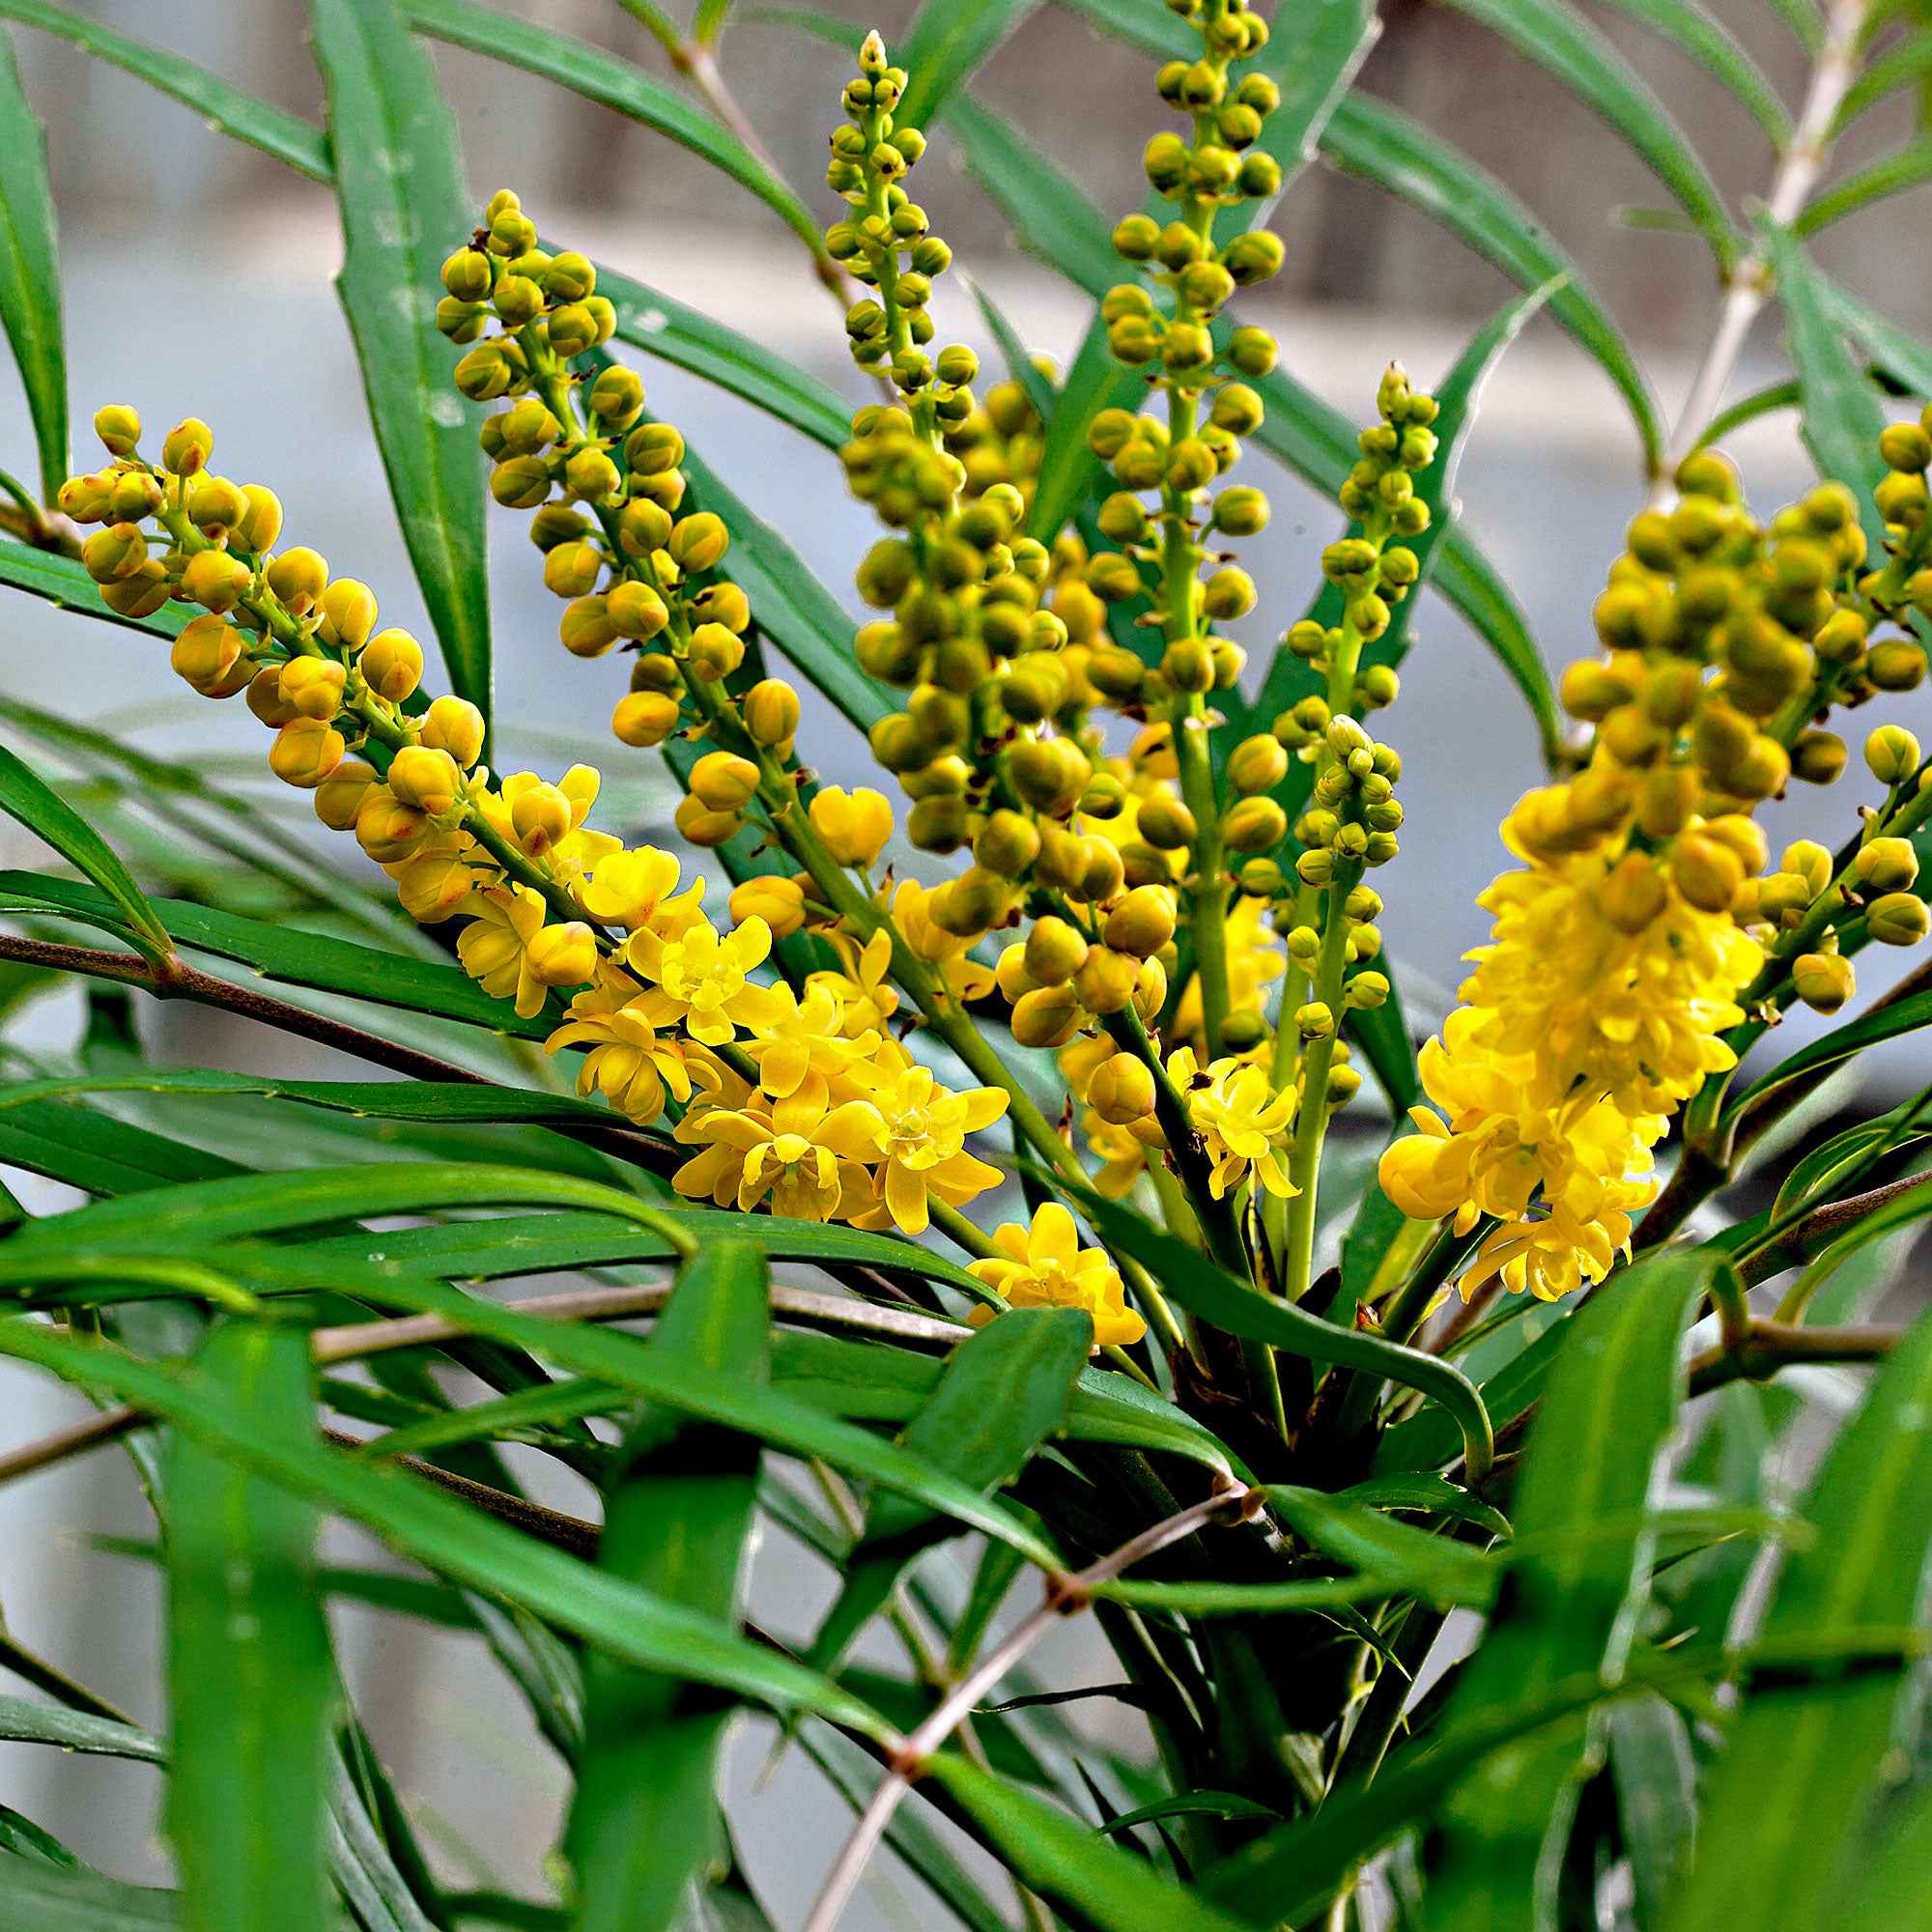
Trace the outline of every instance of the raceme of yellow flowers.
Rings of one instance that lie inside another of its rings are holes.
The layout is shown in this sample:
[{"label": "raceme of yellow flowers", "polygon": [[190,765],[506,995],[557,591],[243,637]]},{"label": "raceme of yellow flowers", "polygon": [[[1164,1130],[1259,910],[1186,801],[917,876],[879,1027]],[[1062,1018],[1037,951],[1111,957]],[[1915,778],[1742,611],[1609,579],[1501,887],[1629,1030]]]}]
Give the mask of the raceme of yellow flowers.
[{"label": "raceme of yellow flowers", "polygon": [[[863,292],[846,316],[852,357],[882,388],[853,418],[842,470],[884,529],[860,565],[856,663],[903,700],[872,729],[870,752],[905,796],[905,838],[955,867],[933,886],[877,871],[898,817],[882,791],[821,785],[796,756],[799,694],[762,668],[725,522],[694,500],[678,429],[647,414],[641,382],[605,353],[616,319],[583,255],[551,249],[507,189],[444,264],[438,325],[461,350],[454,384],[477,404],[496,501],[526,512],[570,654],[631,661],[611,724],[622,745],[677,753],[685,842],[783,855],[781,869],[742,867],[722,928],[674,855],[592,829],[597,772],[493,774],[475,707],[422,693],[423,650],[310,548],[282,548],[276,497],[213,473],[209,427],[185,420],[149,461],[131,410],[96,416],[110,462],[61,492],[104,599],[126,616],[193,605],[172,664],[198,692],[245,701],[274,735],[270,766],[387,871],[415,920],[452,924],[465,970],[527,1019],[568,998],[549,1046],[581,1052],[579,1087],[685,1148],[677,1189],[723,1206],[960,1238],[993,1297],[1090,1310],[1100,1345],[1139,1341],[1153,1293],[1052,1205],[989,1241],[955,1212],[1003,1179],[973,1143],[1004,1118],[1031,1161],[1114,1198],[1144,1189],[1173,1230],[1296,1298],[1309,1289],[1319,1167],[1328,1117],[1360,1088],[1343,1024],[1388,998],[1374,870],[1398,854],[1400,756],[1361,722],[1398,696],[1397,674],[1370,651],[1417,580],[1436,405],[1391,367],[1339,498],[1351,530],[1322,554],[1327,620],[1297,623],[1285,641],[1325,687],[1218,755],[1211,737],[1246,660],[1224,629],[1254,609],[1256,586],[1227,547],[1265,528],[1264,493],[1225,479],[1262,420],[1275,341],[1222,311],[1281,266],[1279,241],[1255,225],[1282,178],[1261,139],[1279,92],[1246,64],[1267,39],[1245,0],[1179,0],[1202,52],[1160,71],[1158,94],[1185,124],[1146,148],[1151,205],[1114,231],[1128,275],[1101,305],[1111,353],[1147,382],[1151,408],[1100,412],[1088,440],[1113,483],[1088,528],[1035,527],[1044,430],[1027,370],[977,396],[974,354],[933,344],[932,294],[952,256],[906,185],[927,144],[895,117],[908,80],[872,35],[845,90],[826,180],[846,206],[826,245]],[[1833,485],[1760,528],[1720,458],[1692,458],[1676,509],[1639,518],[1597,613],[1607,658],[1572,668],[1564,701],[1597,730],[1588,767],[1521,802],[1503,831],[1520,865],[1484,895],[1496,930],[1421,1069],[1432,1101],[1382,1162],[1382,1185],[1407,1214],[1490,1230],[1470,1274],[1550,1295],[1605,1273],[1651,1191],[1651,1152],[1674,1113],[1731,1060],[1718,1037],[1748,1009],[1843,1003],[1856,943],[1921,938],[1926,917],[1911,887],[1918,750],[1900,730],[1874,733],[1866,760],[1890,789],[1852,856],[1796,844],[1773,872],[1752,810],[1793,777],[1828,782],[1846,761],[1822,714],[1923,675],[1918,644],[1873,632],[1928,604],[1923,431],[1887,432],[1886,565],[1867,570],[1856,503]],[[1059,1058],[1065,1118],[1049,1120],[987,1037],[989,1023]],[[980,1083],[953,1092],[905,1043],[916,1028]],[[816,958],[782,975],[774,949],[801,936]]]}]

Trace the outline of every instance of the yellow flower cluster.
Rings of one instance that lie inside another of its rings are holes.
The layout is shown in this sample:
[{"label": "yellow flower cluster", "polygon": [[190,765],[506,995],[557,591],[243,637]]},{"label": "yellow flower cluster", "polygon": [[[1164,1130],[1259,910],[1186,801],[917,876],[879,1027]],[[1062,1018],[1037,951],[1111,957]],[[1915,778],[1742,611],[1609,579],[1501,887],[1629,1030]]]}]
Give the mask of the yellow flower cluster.
[{"label": "yellow flower cluster", "polygon": [[[1080,1247],[1074,1217],[1061,1205],[1047,1202],[1037,1209],[1030,1228],[1005,1223],[994,1235],[1000,1256],[974,1261],[968,1270],[1005,1298],[1011,1307],[1082,1308],[1093,1318],[1096,1347],[1122,1346],[1139,1342],[1147,1330],[1143,1319],[1125,1304],[1122,1279],[1102,1250]],[[991,1311],[977,1308],[969,1319],[978,1326],[991,1319]]]}]

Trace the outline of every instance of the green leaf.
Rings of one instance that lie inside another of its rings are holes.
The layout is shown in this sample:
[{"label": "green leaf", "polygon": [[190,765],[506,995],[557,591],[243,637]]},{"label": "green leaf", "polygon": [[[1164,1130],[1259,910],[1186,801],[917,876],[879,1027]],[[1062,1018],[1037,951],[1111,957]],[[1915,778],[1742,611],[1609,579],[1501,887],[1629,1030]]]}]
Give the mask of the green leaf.
[{"label": "green leaf", "polygon": [[1792,380],[1768,385],[1731,405],[1715,416],[1697,440],[1696,448],[1703,449],[1719,444],[1735,430],[1751,421],[1785,409],[1798,407],[1802,399],[1802,390],[1798,381]]},{"label": "green leaf", "polygon": [[1932,1889],[1924,1884],[1924,1874],[1932,1862],[1932,1781],[1921,1779],[1887,1819],[1886,1829],[1868,1845],[1862,1868],[1853,1879],[1850,1891],[1833,1906],[1833,1922],[1848,1932],[1925,1932],[1932,1927]]},{"label": "green leaf", "polygon": [[1871,1047],[1932,1024],[1932,991],[1912,995],[1826,1033],[1763,1074],[1726,1107],[1726,1115],[1735,1117],[1766,1100],[1791,1082],[1841,1064]]},{"label": "green leaf", "polygon": [[32,1363],[83,1387],[96,1387],[156,1414],[214,1452],[291,1491],[364,1523],[393,1547],[447,1577],[516,1603],[625,1661],[754,1698],[778,1709],[806,1708],[883,1742],[890,1732],[863,1702],[783,1657],[722,1628],[713,1620],[622,1581],[500,1524],[393,1468],[365,1464],[325,1446],[293,1446],[268,1434],[201,1380],[60,1335],[38,1321],[0,1321],[0,1352]]},{"label": "green leaf", "polygon": [[1850,175],[1809,203],[1792,223],[1791,233],[1801,239],[1809,237],[1868,207],[1932,180],[1932,136],[1918,135],[1901,147]]},{"label": "green leaf", "polygon": [[[165,918],[179,944],[242,964],[270,980],[458,1021],[508,1037],[542,1040],[559,1023],[555,1013],[521,1020],[507,1002],[489,995],[460,968],[288,927],[208,907],[164,898],[150,903],[157,918]],[[128,925],[113,899],[75,883],[32,872],[0,871],[0,907],[78,919],[118,932]]]},{"label": "green leaf", "polygon": [[61,1750],[159,1765],[166,1761],[166,1748],[156,1737],[132,1725],[0,1692],[0,1742],[45,1744]]},{"label": "green leaf", "polygon": [[212,1151],[186,1145],[80,1105],[49,1102],[0,1114],[0,1163],[55,1179],[98,1197],[246,1173],[247,1169]]},{"label": "green leaf", "polygon": [[[1085,1367],[1094,1326],[1084,1310],[1020,1309],[1002,1315],[961,1346],[949,1359],[927,1397],[899,1438],[904,1447],[976,1490],[990,1493],[1013,1479],[1046,1437],[1063,1426],[1072,1386]],[[839,1595],[818,1629],[807,1659],[817,1667],[834,1672],[867,1623],[883,1607],[908,1566],[926,1548],[955,1532],[952,1524],[898,1495],[886,1494],[869,1508],[863,1532],[846,1558]]]},{"label": "green leaf", "polygon": [[0,1893],[0,1932],[168,1932],[186,1926],[174,1892],[131,1886],[95,1873],[62,1871],[18,1861],[9,1861]]},{"label": "green leaf", "polygon": [[0,1847],[10,1858],[24,1859],[35,1863],[71,1871],[80,1869],[80,1862],[71,1851],[57,1839],[12,1807],[0,1804]]},{"label": "green leaf", "polygon": [[1864,113],[1897,89],[1932,78],[1932,27],[1920,27],[1906,36],[1863,68],[1846,93],[1832,128],[1833,139]]},{"label": "green leaf", "polygon": [[1094,420],[1104,409],[1132,406],[1140,384],[1135,373],[1114,360],[1103,320],[1097,314],[1090,326],[1046,415],[1040,464],[1027,518],[1027,533],[1047,545],[1089,498],[1103,471],[1099,461],[1088,446],[1087,436]]},{"label": "green leaf", "polygon": [[1884,529],[1869,492],[1886,471],[1876,444],[1887,420],[1877,393],[1859,361],[1852,356],[1806,257],[1790,236],[1767,222],[1762,229],[1776,275],[1777,296],[1784,314],[1786,344],[1800,384],[1802,434],[1821,476],[1848,484],[1858,504],[1872,556],[1882,556]]},{"label": "green leaf", "polygon": [[897,123],[926,128],[990,55],[1032,14],[1038,0],[924,0],[898,43],[889,50],[893,61],[907,71],[908,85],[894,116]]},{"label": "green leaf", "polygon": [[[179,1863],[186,1923],[198,1932],[320,1932],[325,1923],[324,1752],[335,1685],[333,1659],[315,1583],[316,1511],[184,1435],[175,1441],[167,1483],[170,1503],[168,1644],[173,1769],[168,1799],[169,1833]],[[250,1428],[299,1452],[313,1441],[311,1370],[306,1333],[295,1327],[237,1321],[216,1326],[199,1355],[200,1373]]]},{"label": "green leaf", "polygon": [[121,860],[88,823],[11,751],[0,745],[0,808],[71,862],[111,899],[133,942],[147,959],[157,965],[171,957],[174,944],[168,930]]},{"label": "green leaf", "polygon": [[188,620],[186,610],[171,602],[148,618],[131,618],[115,611],[102,602],[96,585],[77,559],[34,548],[8,538],[0,538],[0,584],[27,592],[72,612],[166,639],[175,637]]},{"label": "green leaf", "polygon": [[1805,1268],[1785,1297],[1785,1306],[1802,1310],[1834,1272],[1861,1251],[1932,1214],[1932,1179],[1928,1179],[1884,1202],[1823,1250]]},{"label": "green leaf", "polygon": [[454,692],[493,717],[492,653],[486,561],[485,497],[478,448],[452,383],[449,347],[435,326],[435,292],[441,259],[471,230],[475,211],[464,189],[455,126],[426,53],[408,34],[391,0],[310,0],[314,46],[326,82],[345,252],[337,287],[357,354],[370,416],[402,532]]},{"label": "green leaf", "polygon": [[1563,0],[1448,0],[1452,6],[1506,40],[1520,54],[1541,66],[1616,131],[1662,181],[1710,244],[1720,266],[1727,267],[1737,254],[1737,238],[1719,192],[1700,159],[1658,98],[1604,35]]},{"label": "green leaf", "polygon": [[1146,1861],[1113,1846],[1061,1809],[1029,1791],[949,1751],[932,1758],[926,1771],[969,1815],[1018,1880],[1031,1889],[1106,1932],[1253,1932],[1253,1923],[1237,1918],[1155,1873]]},{"label": "green leaf", "polygon": [[[1662,1922],[1673,1932],[1747,1924],[1766,1932],[1796,1932],[1833,1922],[1865,1861],[1864,1833],[1879,1831],[1882,1805],[1897,1779],[1899,1724],[1911,1721],[1910,1673],[1868,1667],[1811,1685],[1767,1684],[1748,1691],[1708,1782],[1698,1859],[1676,1911]],[[1932,1489],[1932,1321],[1920,1319],[1882,1368],[1861,1408],[1838,1437],[1800,1509],[1818,1533],[1811,1546],[1787,1552],[1760,1630],[1764,1641],[1804,1644],[1811,1633],[1908,1625],[1921,1613],[1932,1526],[1923,1505]]]},{"label": "green leaf", "polygon": [[1826,33],[1825,20],[1816,0],[1770,0],[1770,6],[1794,35],[1805,52],[1815,57],[1823,46]]},{"label": "green leaf", "polygon": [[[578,1882],[578,1932],[667,1932],[681,1923],[688,1890],[721,1851],[717,1790],[731,1712],[730,1703],[609,1658],[593,1657],[585,1669],[585,1734],[564,1844]],[[741,1581],[755,1522],[759,1447],[756,1440],[648,1407],[630,1430],[608,1491],[599,1568],[732,1629],[742,1621]],[[646,1349],[674,1367],[683,1362],[757,1385],[768,1379],[768,1270],[757,1249],[726,1239],[688,1264]]]},{"label": "green leaf", "polygon": [[835,452],[849,440],[851,410],[835,390],[767,348],[659,291],[601,266],[597,269],[597,289],[617,310],[616,339],[712,383],[801,431]]},{"label": "green leaf", "polygon": [[321,128],[244,92],[209,71],[171,52],[136,41],[45,0],[0,0],[0,17],[59,37],[182,102],[206,124],[255,148],[320,183],[332,179],[327,141]]},{"label": "green leaf", "polygon": [[0,32],[0,314],[28,402],[38,448],[43,500],[50,503],[70,470],[67,380],[61,288],[52,198],[46,171],[44,131],[26,99],[11,39]]},{"label": "green leaf", "polygon": [[1661,1925],[1664,1904],[1690,1867],[1697,1817],[1695,1766],[1688,1724],[1678,1710],[1662,1696],[1652,1692],[1610,1707],[1605,1721],[1610,1768],[1614,1776],[1619,1822],[1630,1860],[1639,1924]]},{"label": "green leaf", "polygon": [[1841,327],[1861,345],[1878,370],[1914,395],[1932,398],[1932,353],[1915,335],[1887,319],[1813,266],[1812,278],[1821,298],[1828,303]]},{"label": "green leaf", "polygon": [[1611,6],[1680,48],[1733,94],[1763,129],[1776,150],[1783,151],[1793,133],[1789,114],[1763,71],[1726,27],[1693,0],[1608,0]]},{"label": "green leaf", "polygon": [[1437,221],[1526,290],[1538,289],[1567,271],[1570,279],[1549,297],[1549,313],[1599,364],[1625,399],[1643,442],[1646,463],[1654,469],[1661,460],[1664,437],[1652,388],[1618,328],[1565,251],[1551,240],[1545,224],[1503,184],[1397,107],[1358,92],[1342,100],[1321,134],[1321,156],[1341,171],[1368,181]]},{"label": "green leaf", "polygon": [[1428,1396],[1453,1415],[1462,1433],[1471,1477],[1478,1480],[1490,1464],[1493,1439],[1483,1399],[1460,1370],[1430,1355],[1327,1321],[1296,1305],[1262,1293],[1224,1271],[1188,1244],[1151,1226],[1127,1209],[1087,1190],[1064,1189],[1106,1238],[1141,1259],[1168,1295],[1199,1319],[1229,1334],[1267,1344],[1307,1360],[1369,1372]]},{"label": "green leaf", "polygon": [[[1704,1253],[1665,1253],[1622,1272],[1572,1320],[1527,1446],[1512,1513],[1519,1547],[1546,1538],[1543,1549],[1516,1566],[1479,1649],[1455,1689],[1444,1722],[1450,1728],[1515,1699],[1528,1699],[1580,1672],[1597,1671],[1606,1686],[1619,1682],[1647,1592],[1652,1535],[1593,1538],[1578,1534],[1606,1520],[1640,1517],[1652,1492],[1654,1464],[1668,1443],[1686,1380],[1680,1355],[1683,1328],[1710,1286],[1722,1258]],[[1587,1745],[1580,1734],[1565,1729],[1536,1749],[1500,1754],[1474,1768],[1450,1788],[1431,1849],[1431,1927],[1472,1928],[1521,1918],[1551,1875],[1545,1846],[1566,1831]]]},{"label": "green leaf", "polygon": [[[1409,542],[1426,581],[1444,547],[1443,540],[1456,516],[1455,477],[1479,408],[1483,386],[1502,355],[1556,289],[1548,283],[1504,307],[1474,335],[1436,389],[1438,448],[1435,462],[1418,475],[1416,494],[1431,509],[1430,526]],[[1253,729],[1265,729],[1268,722],[1302,697],[1325,691],[1325,681],[1283,644],[1279,646],[1241,730],[1226,734],[1231,741]],[[1529,661],[1505,664],[1529,700],[1547,751],[1561,743],[1562,727],[1553,691],[1539,653]],[[1363,664],[1400,665],[1406,654],[1415,591],[1396,607],[1388,630],[1363,652]],[[1312,784],[1312,767],[1294,760],[1277,794],[1291,821],[1299,815]],[[1385,1032],[1379,1037],[1401,1056],[1388,1074],[1399,1091],[1413,1091],[1412,1060],[1404,1029],[1391,1040]],[[1330,583],[1318,596],[1308,615],[1327,628],[1341,624],[1343,594]],[[1390,1017],[1400,1029],[1400,1012]]]},{"label": "green leaf", "polygon": [[[465,0],[401,0],[400,14],[415,31],[506,64],[565,88],[654,129],[726,174],[775,212],[818,255],[822,250],[822,226],[799,198],[718,121],[684,95],[629,63],[583,41]],[[468,230],[465,223],[450,231],[450,246]]]}]

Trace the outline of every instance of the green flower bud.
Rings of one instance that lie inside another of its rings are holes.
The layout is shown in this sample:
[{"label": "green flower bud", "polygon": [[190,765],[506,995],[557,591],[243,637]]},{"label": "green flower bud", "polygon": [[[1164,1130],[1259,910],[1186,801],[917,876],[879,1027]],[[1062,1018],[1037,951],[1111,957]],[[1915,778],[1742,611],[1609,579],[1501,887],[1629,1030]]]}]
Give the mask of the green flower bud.
[{"label": "green flower bud", "polygon": [[1913,732],[1897,725],[1885,725],[1872,730],[1863,747],[1864,759],[1874,778],[1889,786],[1909,781],[1918,768],[1921,758],[1919,744]]},{"label": "green flower bud", "polygon": [[552,594],[565,598],[579,597],[595,588],[603,576],[604,558],[596,545],[585,540],[555,545],[545,554],[544,582]]},{"label": "green flower bud", "polygon": [[542,313],[545,305],[543,290],[536,281],[526,276],[506,272],[498,279],[491,295],[491,304],[508,328],[522,328]]},{"label": "green flower bud", "polygon": [[1872,901],[1866,909],[1867,929],[1872,939],[1887,945],[1913,946],[1923,942],[1932,926],[1932,910],[1915,894],[1901,892],[1884,895]]},{"label": "green flower bud", "polygon": [[1848,1002],[1855,990],[1855,976],[1851,962],[1835,952],[1812,952],[1800,955],[1793,963],[1792,976],[1794,989],[1804,1004],[1823,1014],[1833,1014]]},{"label": "green flower bud", "polygon": [[1248,860],[1241,867],[1237,876],[1238,887],[1245,895],[1262,899],[1272,899],[1282,896],[1286,889],[1286,878],[1279,863],[1271,858],[1261,857]]},{"label": "green flower bud", "polygon": [[[1267,280],[1279,272],[1286,253],[1280,238],[1268,230],[1252,230],[1236,238],[1222,254],[1221,261],[1232,282],[1247,288]],[[1273,171],[1273,185],[1259,188],[1248,188],[1248,192],[1265,197],[1279,190],[1279,169],[1266,156],[1251,156],[1243,162],[1243,177],[1262,164]]]},{"label": "green flower bud", "polygon": [[1287,776],[1289,762],[1287,753],[1277,739],[1269,734],[1256,734],[1239,743],[1229,755],[1226,773],[1235,789],[1243,794],[1259,794],[1270,791]]},{"label": "green flower bud", "polygon": [[1264,329],[1253,326],[1244,326],[1234,330],[1228,342],[1224,356],[1228,365],[1242,375],[1254,378],[1264,377],[1273,370],[1278,355],[1278,347],[1273,336]]},{"label": "green flower bud", "polygon": [[1266,497],[1261,490],[1248,486],[1235,486],[1221,492],[1214,499],[1211,514],[1213,527],[1226,534],[1236,537],[1253,536],[1265,527],[1269,518],[1269,508]]},{"label": "green flower bud", "polygon": [[543,458],[533,455],[510,456],[493,468],[489,481],[492,496],[499,505],[516,509],[532,509],[544,503],[551,494],[552,482],[549,466]]},{"label": "green flower bud", "polygon": [[559,623],[559,638],[566,650],[578,657],[594,658],[610,650],[617,640],[619,634],[609,613],[608,599],[600,594],[579,597],[566,607]]},{"label": "green flower bud", "polygon": [[1834,782],[1842,773],[1848,760],[1848,750],[1842,737],[1829,730],[1815,729],[1802,733],[1792,747],[1792,768],[1794,776],[1804,781],[1821,785]]},{"label": "green flower bud", "polygon": [[1224,814],[1222,822],[1223,841],[1232,852],[1244,853],[1266,851],[1280,844],[1288,830],[1286,813],[1278,802],[1264,795],[1243,798]]},{"label": "green flower bud", "polygon": [[608,430],[616,431],[630,427],[643,408],[644,392],[641,381],[631,369],[613,366],[600,372],[590,386],[587,399],[590,412]]},{"label": "green flower bud", "polygon": [[1126,260],[1145,263],[1152,258],[1159,240],[1159,227],[1151,218],[1143,213],[1136,213],[1123,218],[1114,229],[1112,238],[1115,248]]},{"label": "green flower bud", "polygon": [[1895,471],[1922,474],[1932,464],[1932,438],[1918,422],[1902,422],[1889,425],[1881,433],[1878,444],[1880,455],[1889,469]]},{"label": "green flower bud", "polygon": [[1180,801],[1165,793],[1154,793],[1143,801],[1137,821],[1140,838],[1157,850],[1170,851],[1192,847],[1198,837],[1198,826],[1193,812]]},{"label": "green flower bud", "polygon": [[1872,647],[1866,657],[1864,668],[1866,677],[1879,690],[1895,693],[1913,690],[1924,680],[1927,668],[1926,652],[1918,642],[1903,639],[1891,639]]},{"label": "green flower bud", "polygon": [[1895,837],[1882,837],[1871,840],[1861,848],[1853,860],[1852,870],[1859,882],[1879,894],[1905,891],[1913,885],[1918,875],[1918,866],[1917,854],[1909,840]]}]

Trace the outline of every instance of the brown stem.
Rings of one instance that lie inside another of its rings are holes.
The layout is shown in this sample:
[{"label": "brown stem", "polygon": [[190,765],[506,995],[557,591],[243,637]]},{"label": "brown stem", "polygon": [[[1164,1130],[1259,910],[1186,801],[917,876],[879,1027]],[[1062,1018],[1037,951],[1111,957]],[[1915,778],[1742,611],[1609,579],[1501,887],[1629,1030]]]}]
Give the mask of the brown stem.
[{"label": "brown stem", "polygon": [[1785,1367],[1804,1363],[1866,1362],[1880,1359],[1895,1346],[1906,1331],[1895,1327],[1812,1327],[1754,1319],[1736,1347],[1717,1347],[1693,1358],[1690,1368],[1690,1394],[1698,1395],[1736,1379],[1764,1379]]}]

